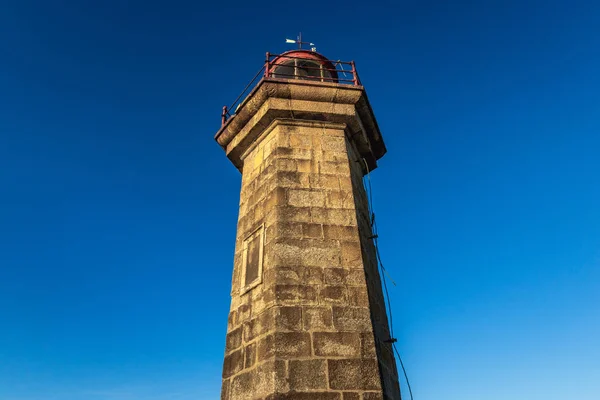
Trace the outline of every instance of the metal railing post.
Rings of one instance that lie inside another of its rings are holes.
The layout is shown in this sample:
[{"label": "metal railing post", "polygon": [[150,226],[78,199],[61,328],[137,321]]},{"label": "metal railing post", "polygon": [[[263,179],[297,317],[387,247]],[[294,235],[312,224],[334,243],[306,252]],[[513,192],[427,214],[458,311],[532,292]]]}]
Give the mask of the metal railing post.
[{"label": "metal railing post", "polygon": [[223,106],[222,111],[222,126],[224,126],[227,120],[227,106]]},{"label": "metal railing post", "polygon": [[352,72],[353,76],[353,82],[354,86],[358,86],[358,80],[356,68],[355,63],[354,61],[351,61]]},{"label": "metal railing post", "polygon": [[265,70],[264,75],[265,78],[269,78],[270,68],[270,52],[266,52]]}]

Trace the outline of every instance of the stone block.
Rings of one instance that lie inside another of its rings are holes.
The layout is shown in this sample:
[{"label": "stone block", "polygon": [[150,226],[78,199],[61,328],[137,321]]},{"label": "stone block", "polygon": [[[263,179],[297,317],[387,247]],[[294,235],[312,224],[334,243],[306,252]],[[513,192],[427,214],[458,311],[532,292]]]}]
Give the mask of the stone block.
[{"label": "stone block", "polygon": [[[240,291],[238,286],[238,289],[234,290],[231,291],[232,301],[230,306],[231,308],[231,312],[235,312],[235,317],[233,317],[236,325],[238,324],[239,318],[237,315],[237,311],[239,307],[243,304],[244,304],[243,300],[244,299],[240,297]],[[234,271],[234,276],[235,274],[235,269]]]},{"label": "stone block", "polygon": [[364,392],[363,395],[363,400],[385,400],[381,391],[377,391],[379,392]]},{"label": "stone block", "polygon": [[[277,159],[283,158],[288,159],[290,159],[293,151],[289,146],[280,145],[278,144],[273,150],[271,154],[271,156],[276,158]],[[289,140],[289,135],[288,138]]]},{"label": "stone block", "polygon": [[361,347],[360,334],[351,332],[315,332],[313,335],[313,342],[314,354],[318,356],[339,357],[346,357],[353,358],[360,357]]},{"label": "stone block", "polygon": [[228,331],[230,331],[234,329],[238,324],[237,319],[237,311],[235,310],[231,310],[228,316],[228,328],[227,326]]},{"label": "stone block", "polygon": [[[258,218],[259,206],[258,204],[263,202],[267,195],[266,188],[259,188],[253,192],[248,194],[246,201],[247,209],[245,213],[247,216],[251,216],[255,220]],[[279,189],[284,190],[284,187]]]},{"label": "stone block", "polygon": [[[323,225],[324,237],[326,239],[333,239],[349,241],[359,241],[359,235],[357,226],[337,225],[331,225],[327,224]],[[343,218],[347,221],[347,213]]]},{"label": "stone block", "polygon": [[293,148],[292,147],[292,152],[289,156],[290,158],[298,160],[312,160],[313,158],[313,153],[311,149]]},{"label": "stone block", "polygon": [[350,166],[349,161],[347,157],[341,157],[343,158],[337,161],[330,161],[324,160],[320,165],[321,169],[320,170],[321,173],[327,174],[342,175],[346,176],[350,174]]},{"label": "stone block", "polygon": [[362,253],[361,249],[360,242],[356,241],[346,241],[341,243],[342,262],[342,266],[346,268],[361,268],[363,264],[362,263]]},{"label": "stone block", "polygon": [[377,357],[375,344],[374,337],[372,332],[360,333],[361,341],[361,358],[375,358]]},{"label": "stone block", "polygon": [[240,238],[246,237],[249,232],[255,226],[256,220],[249,210],[242,216],[238,219],[237,230],[239,239]]},{"label": "stone block", "polygon": [[271,190],[275,188],[273,185],[274,181],[274,176],[277,171],[277,167],[276,162],[277,158],[270,157],[268,162],[265,162],[261,168],[261,170],[254,180],[255,184],[254,188],[252,190],[254,191],[270,189]]},{"label": "stone block", "polygon": [[282,331],[300,331],[302,328],[302,310],[300,306],[292,306],[290,307],[273,307],[271,310],[271,317],[274,321],[275,329]]},{"label": "stone block", "polygon": [[230,400],[230,392],[229,394],[230,380],[228,379],[223,379],[221,388],[221,392],[220,399],[223,400]]},{"label": "stone block", "polygon": [[348,305],[358,307],[369,307],[369,300],[368,293],[366,287],[356,286],[348,286],[347,289],[347,301]]},{"label": "stone block", "polygon": [[310,392],[297,392],[292,392],[284,393],[278,394],[280,393],[267,396],[265,400],[341,400],[341,394],[332,392],[325,392],[321,391],[317,392],[312,391]]},{"label": "stone block", "polygon": [[277,206],[286,204],[286,192],[285,188],[281,187],[277,187],[266,195],[264,202],[265,209],[270,210]]},{"label": "stone block", "polygon": [[283,130],[281,125],[279,125],[275,130],[275,135],[273,139],[274,141],[274,147],[277,148],[286,148],[286,149],[290,147],[290,133],[284,129]]},{"label": "stone block", "polygon": [[247,322],[243,326],[244,338],[245,342],[249,342],[260,336],[265,334],[273,330],[274,326],[274,321],[270,318],[269,311],[271,310],[267,310]]},{"label": "stone block", "polygon": [[344,392],[342,395],[342,400],[361,400],[361,398],[360,393],[356,392]]},{"label": "stone block", "polygon": [[[347,269],[346,282],[347,286],[348,285],[362,286],[366,284],[366,281],[364,269],[356,268],[354,269]],[[342,251],[344,251],[343,248],[342,246]],[[342,256],[343,258],[343,253]]]},{"label": "stone block", "polygon": [[256,345],[255,343],[251,343],[246,346],[244,350],[244,368],[247,368],[246,369],[251,367],[255,364],[256,360]]},{"label": "stone block", "polygon": [[323,280],[325,284],[334,285],[341,285],[346,283],[346,277],[348,273],[348,270],[341,268],[326,268],[322,271],[324,271],[324,280]]},{"label": "stone block", "polygon": [[289,222],[274,220],[272,224],[267,225],[266,232],[265,243],[268,243],[277,238],[295,238],[299,239],[303,237],[303,223],[297,222]]},{"label": "stone block", "polygon": [[327,307],[303,307],[302,313],[303,323],[303,329],[309,331],[316,331],[329,330],[333,329],[333,321],[332,312],[331,308]]},{"label": "stone block", "polygon": [[246,174],[242,174],[241,191],[241,195],[242,194],[247,190],[252,190],[255,183],[254,180],[255,179],[257,175],[252,176],[251,174],[247,173]]},{"label": "stone block", "polygon": [[257,354],[258,360],[262,361],[270,359],[274,357],[303,357],[310,356],[311,351],[310,334],[308,333],[294,332],[276,332],[266,336],[258,341]]},{"label": "stone block", "polygon": [[329,190],[340,191],[340,185],[338,175],[319,173],[321,174],[311,174],[309,180],[311,189],[319,189],[323,190],[324,189]]},{"label": "stone block", "polygon": [[327,364],[325,359],[317,359],[313,360],[289,360],[289,382],[290,390],[297,391],[327,389]]},{"label": "stone block", "polygon": [[266,310],[251,320],[244,324],[244,341],[249,342],[262,335],[274,330],[289,331],[300,331],[302,328],[302,311],[300,307],[290,306],[292,307],[272,307]]},{"label": "stone block", "polygon": [[[276,170],[279,171],[292,172],[296,172],[297,170],[297,165],[295,160],[289,158],[285,158],[279,157],[274,160],[274,165]],[[283,176],[287,174],[281,174]]]},{"label": "stone block", "polygon": [[310,188],[309,174],[292,171],[279,171],[274,174],[273,184],[279,187],[290,188]]},{"label": "stone block", "polygon": [[233,330],[227,333],[226,338],[226,353],[228,353],[240,347],[242,342],[242,331],[241,327]]},{"label": "stone block", "polygon": [[349,359],[333,360],[329,359],[328,362],[329,381],[331,389],[338,390],[381,390],[379,371],[376,359]]},{"label": "stone block", "polygon": [[316,167],[316,164],[311,160],[295,160],[297,164],[297,171],[303,173],[313,173],[318,171]]},{"label": "stone block", "polygon": [[291,303],[300,305],[305,304],[315,304],[317,301],[317,293],[314,287],[306,285],[274,285],[275,302],[280,303]]},{"label": "stone block", "polygon": [[345,137],[335,136],[322,136],[322,150],[330,152],[346,152],[346,141]]},{"label": "stone block", "polygon": [[347,291],[345,286],[336,286],[328,285],[320,288],[319,299],[320,304],[347,304]]},{"label": "stone block", "polygon": [[322,224],[303,223],[305,224],[302,224],[302,233],[303,237],[308,238],[322,239],[324,237],[323,234],[323,228]]},{"label": "stone block", "polygon": [[323,161],[327,161],[336,163],[340,163],[344,162],[348,163],[349,159],[349,158],[348,154],[344,151],[345,152],[331,151],[327,151],[323,153],[324,157],[323,156]]},{"label": "stone block", "polygon": [[321,191],[306,189],[294,189],[290,188],[288,191],[288,205],[295,207],[323,207],[325,204],[325,193]]},{"label": "stone block", "polygon": [[251,316],[252,311],[252,307],[248,304],[242,304],[237,308],[237,312],[239,324],[249,320]]},{"label": "stone block", "polygon": [[223,378],[227,378],[234,375],[240,371],[244,368],[244,359],[243,348],[242,348],[229,354],[225,356],[223,366]]},{"label": "stone block", "polygon": [[[343,209],[327,208],[328,212],[329,222],[330,225],[339,225],[357,227],[357,223],[355,210],[351,209]],[[358,235],[356,235],[354,240],[358,240]]]},{"label": "stone block", "polygon": [[354,202],[352,194],[350,191],[344,191],[338,190],[336,191],[332,191],[327,193],[326,200],[326,207],[331,208],[354,209]]},{"label": "stone block", "polygon": [[311,216],[309,207],[299,207],[283,206],[281,207],[277,207],[277,213],[275,217],[276,218],[281,221],[288,222],[311,222]]},{"label": "stone block", "polygon": [[333,267],[340,266],[341,262],[341,252],[336,241],[325,242],[316,240],[306,239],[294,241],[288,240],[278,240],[271,244],[265,252],[265,265],[278,266],[282,266],[293,265],[311,267]]},{"label": "stone block", "polygon": [[300,149],[296,148],[279,146],[274,149],[271,153],[271,156],[274,156],[278,158],[292,160],[308,160],[312,159],[312,153],[311,149]]},{"label": "stone block", "polygon": [[321,284],[323,281],[323,269],[319,267],[289,266],[275,266],[268,269],[264,272],[264,284],[267,286],[273,286],[277,284],[290,284],[294,285],[301,284]]},{"label": "stone block", "polygon": [[338,331],[361,332],[371,332],[372,330],[370,316],[370,312],[368,308],[356,307],[344,307],[334,306],[332,309],[332,313],[334,326]]},{"label": "stone block", "polygon": [[326,225],[334,225],[357,226],[355,213],[353,209],[329,208],[325,208],[311,207],[311,221],[314,223],[318,223]]},{"label": "stone block", "polygon": [[296,133],[292,133],[291,135],[290,133],[290,146],[294,148],[303,149],[310,149],[313,147],[313,143],[312,139],[310,135],[305,135]]},{"label": "stone block", "polygon": [[312,149],[313,157],[312,161],[318,163],[316,164],[320,164],[324,159],[324,152],[319,146],[319,148]]},{"label": "stone block", "polygon": [[353,184],[351,178],[347,176],[340,176],[339,181],[340,189],[345,191],[349,191],[353,190]]},{"label": "stone block", "polygon": [[277,146],[276,141],[276,134],[272,131],[271,130],[271,134],[264,138],[260,144],[260,145],[263,149],[263,157],[264,161],[266,161],[272,152]]},{"label": "stone block", "polygon": [[347,127],[346,123],[342,124],[338,127],[323,127],[322,130],[323,135],[333,136],[338,137],[345,137],[345,130]]},{"label": "stone block", "polygon": [[276,392],[286,392],[288,388],[286,381],[286,370],[285,361],[277,360],[273,360],[261,364],[254,368],[246,372],[241,373],[232,378],[230,385],[230,400],[245,400],[249,398],[248,395],[251,394],[251,399],[260,398]]},{"label": "stone block", "polygon": [[311,139],[313,151],[314,150],[322,149],[322,134],[321,134],[317,132],[311,135]]}]

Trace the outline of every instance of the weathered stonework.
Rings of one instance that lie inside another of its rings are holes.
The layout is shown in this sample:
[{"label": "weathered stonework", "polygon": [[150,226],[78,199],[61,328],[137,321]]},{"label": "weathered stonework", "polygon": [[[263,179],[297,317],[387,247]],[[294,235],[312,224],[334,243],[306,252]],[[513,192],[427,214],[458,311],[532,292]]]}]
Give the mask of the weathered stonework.
[{"label": "weathered stonework", "polygon": [[[372,170],[385,150],[378,128],[362,87],[297,81],[263,80],[215,137],[231,161],[243,172],[229,316],[223,372],[222,400],[376,400],[400,400],[396,366],[389,340],[388,324],[369,220],[368,202],[362,182],[367,167]],[[248,256],[243,253],[259,228],[264,231],[260,268],[256,267],[258,257],[252,256],[252,280],[259,270],[261,276],[249,288],[245,273]]]}]

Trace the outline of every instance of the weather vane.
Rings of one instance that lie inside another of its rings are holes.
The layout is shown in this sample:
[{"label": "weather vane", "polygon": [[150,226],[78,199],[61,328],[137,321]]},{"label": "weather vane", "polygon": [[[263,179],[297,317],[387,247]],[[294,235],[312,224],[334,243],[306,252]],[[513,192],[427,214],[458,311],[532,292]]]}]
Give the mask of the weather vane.
[{"label": "weather vane", "polygon": [[293,44],[297,43],[299,49],[302,49],[302,45],[305,44],[311,46],[311,51],[316,52],[316,48],[314,43],[310,42],[306,42],[302,41],[302,33],[300,32],[296,40],[286,38],[286,43]]}]

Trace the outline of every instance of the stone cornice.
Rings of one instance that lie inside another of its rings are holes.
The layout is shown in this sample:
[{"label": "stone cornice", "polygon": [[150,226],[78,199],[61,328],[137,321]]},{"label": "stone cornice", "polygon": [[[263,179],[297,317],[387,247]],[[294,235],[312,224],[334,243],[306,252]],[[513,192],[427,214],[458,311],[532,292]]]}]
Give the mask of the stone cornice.
[{"label": "stone cornice", "polygon": [[237,111],[217,133],[215,139],[225,150],[228,157],[240,171],[243,164],[241,156],[273,121],[280,119],[293,120],[332,122],[346,124],[348,137],[354,142],[361,155],[367,162],[371,170],[377,167],[376,161],[385,154],[386,149],[374,115],[363,87],[339,84],[269,78],[261,80],[258,84],[240,105]]}]

